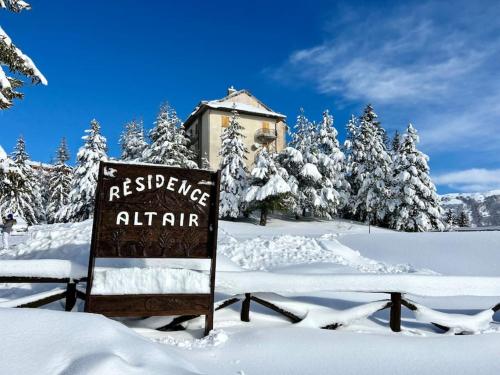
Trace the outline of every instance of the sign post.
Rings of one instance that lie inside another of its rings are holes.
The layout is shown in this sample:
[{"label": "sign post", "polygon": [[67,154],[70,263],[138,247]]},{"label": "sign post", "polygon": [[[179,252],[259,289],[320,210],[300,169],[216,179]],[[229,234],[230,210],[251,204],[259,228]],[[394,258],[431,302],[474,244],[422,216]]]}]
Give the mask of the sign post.
[{"label": "sign post", "polygon": [[[140,165],[106,162],[100,162],[88,273],[85,307],[85,311],[113,317],[177,315],[206,315],[205,335],[213,328],[214,298],[218,217],[220,172],[174,168],[157,165]],[[173,293],[169,294],[128,294],[102,295],[92,294],[92,285],[94,276],[95,262],[97,258],[189,258],[206,259],[210,261],[209,288],[210,292],[206,294]]]}]

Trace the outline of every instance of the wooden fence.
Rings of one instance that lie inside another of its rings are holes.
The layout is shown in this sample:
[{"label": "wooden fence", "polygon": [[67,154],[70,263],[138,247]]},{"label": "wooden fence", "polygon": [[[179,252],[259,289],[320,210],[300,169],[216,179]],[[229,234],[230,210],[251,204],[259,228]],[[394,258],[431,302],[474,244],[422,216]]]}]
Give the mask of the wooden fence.
[{"label": "wooden fence", "polygon": [[65,288],[57,288],[47,291],[42,292],[15,300],[13,305],[8,306],[10,307],[27,308],[36,308],[60,300],[65,299],[65,311],[71,311],[76,303],[77,296],[84,299],[84,293],[77,291],[77,285],[81,280],[76,280],[69,278],[39,277],[33,277],[11,276],[5,277],[0,276],[0,283],[8,283],[17,284],[21,283],[40,284],[61,284],[65,285]]},{"label": "wooden fence", "polygon": [[[41,277],[0,276],[0,283],[64,284],[66,288],[57,288],[15,300],[7,307],[25,307],[36,308],[65,298],[65,311],[71,311],[75,305],[77,298],[85,300],[85,293],[77,287],[78,283],[86,282],[86,278],[75,279],[67,278]],[[300,323],[304,318],[289,310],[282,304],[271,301],[265,297],[266,293],[242,293],[218,302],[214,306],[214,312],[241,302],[240,320],[249,323],[252,302],[265,307],[285,317],[292,323]],[[413,312],[417,312],[419,308],[417,304],[406,298],[405,293],[400,291],[396,292],[371,292],[360,290],[359,293],[374,293],[379,294],[384,293],[390,296],[382,306],[377,311],[390,309],[389,327],[394,332],[400,332],[402,323],[402,306]],[[183,329],[182,323],[198,317],[200,315],[186,315],[176,317],[168,324],[157,329],[162,331]],[[337,322],[333,320],[320,328],[334,330],[344,325],[342,322]],[[451,328],[437,322],[430,323],[446,332]],[[500,302],[490,309],[494,313],[500,311]],[[356,291],[350,290],[345,290],[351,293]],[[338,289],[334,292],[343,292]]]},{"label": "wooden fence", "polygon": [[[293,324],[301,322],[303,318],[280,305],[267,300],[263,298],[257,293],[245,293],[240,295],[236,295],[230,298],[216,304],[215,311],[225,308],[241,301],[240,319],[244,322],[250,322],[251,303],[254,302],[271,310],[285,317]],[[385,305],[376,311],[381,311],[386,309],[390,309],[389,327],[394,332],[400,332],[402,321],[402,307],[405,307],[414,312],[418,310],[417,305],[405,298],[403,293],[397,292],[386,292],[390,297]],[[180,324],[198,317],[191,315],[174,318],[172,322],[160,328],[161,331],[182,329]],[[335,330],[343,325],[343,323],[333,321],[319,328]],[[446,332],[451,328],[438,323],[430,322],[435,326]],[[490,309],[494,312],[500,311],[500,302]]]}]

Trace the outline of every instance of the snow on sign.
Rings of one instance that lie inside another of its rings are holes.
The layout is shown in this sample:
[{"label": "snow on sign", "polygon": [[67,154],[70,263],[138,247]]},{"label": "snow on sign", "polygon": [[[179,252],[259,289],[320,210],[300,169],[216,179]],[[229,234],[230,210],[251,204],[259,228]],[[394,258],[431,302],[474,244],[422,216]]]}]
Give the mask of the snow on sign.
[{"label": "snow on sign", "polygon": [[[110,316],[202,315],[206,315],[206,333],[212,328],[215,274],[220,173],[198,170],[174,168],[154,165],[140,165],[106,162],[101,162],[99,173],[88,276],[85,311],[99,313]],[[95,274],[95,263],[97,258],[197,258],[210,260],[209,293],[133,294],[104,294],[91,293]]]}]

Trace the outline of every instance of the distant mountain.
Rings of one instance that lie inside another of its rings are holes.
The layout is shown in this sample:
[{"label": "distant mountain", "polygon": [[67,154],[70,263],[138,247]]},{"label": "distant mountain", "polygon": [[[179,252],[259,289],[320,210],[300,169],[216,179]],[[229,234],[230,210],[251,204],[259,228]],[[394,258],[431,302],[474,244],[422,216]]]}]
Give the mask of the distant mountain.
[{"label": "distant mountain", "polygon": [[500,189],[488,192],[482,193],[456,193],[446,194],[441,196],[441,203],[445,210],[451,209],[456,215],[463,211],[468,215],[472,227],[500,226]]}]

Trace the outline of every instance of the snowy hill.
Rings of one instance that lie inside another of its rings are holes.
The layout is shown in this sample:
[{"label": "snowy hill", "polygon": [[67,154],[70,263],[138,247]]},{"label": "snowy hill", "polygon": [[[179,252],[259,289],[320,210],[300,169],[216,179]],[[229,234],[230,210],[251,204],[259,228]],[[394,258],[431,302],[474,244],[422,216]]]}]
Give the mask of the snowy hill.
[{"label": "snowy hill", "polygon": [[472,227],[479,227],[500,226],[500,190],[495,190],[483,193],[456,193],[441,195],[441,201],[445,210],[451,209],[455,213],[459,213],[463,211],[468,214]]},{"label": "snowy hill", "polygon": [[[186,330],[162,332],[155,329],[171,322],[171,317],[111,320],[94,314],[82,314],[83,302],[79,300],[72,313],[62,312],[64,305],[60,300],[39,309],[9,309],[15,301],[52,288],[51,284],[0,284],[0,332],[2,332],[0,374],[204,374],[384,374],[388,373],[425,374],[436,373],[499,374],[498,348],[500,344],[499,312],[494,315],[495,322],[490,322],[493,313],[484,309],[499,303],[497,294],[433,295],[433,290],[442,293],[444,288],[468,290],[462,278],[478,280],[500,277],[499,232],[453,232],[403,233],[372,227],[369,234],[367,225],[344,220],[317,220],[299,221],[271,215],[268,226],[262,227],[251,221],[220,221],[217,261],[216,301],[220,302],[234,295],[234,289],[250,290],[303,318],[300,323],[293,324],[286,318],[253,302],[249,322],[241,322],[239,302],[215,313],[214,330],[202,339],[203,317],[184,323]],[[73,277],[86,276],[92,222],[32,226],[29,233],[13,237],[13,247],[8,251],[0,251],[0,274],[12,274],[16,268],[24,268],[24,274],[69,272],[63,266],[69,262]],[[403,309],[403,333],[397,334],[388,329],[389,310],[385,310],[366,316],[366,309],[379,309],[389,298],[385,293],[361,293],[325,287],[325,281],[336,274],[335,286],[368,280],[371,290],[376,290],[375,282],[394,280],[400,286],[405,279],[426,292],[409,294],[407,299],[429,308],[418,316],[407,309]],[[188,266],[193,270],[205,270],[209,265],[199,260],[186,260],[131,259],[119,261],[121,266],[149,268],[163,266],[172,276],[175,268]],[[466,319],[474,324],[473,335],[455,336],[446,334],[429,324],[425,311],[431,311],[432,321],[440,314],[452,319]],[[106,270],[109,264],[102,260],[107,282],[111,288],[147,286],[151,283],[132,284],[133,277],[123,283]],[[336,331],[317,329],[333,321],[343,322]],[[474,327],[485,311],[489,314],[482,327]],[[394,357],[405,365],[399,370],[394,368]],[[439,288],[429,286],[426,279],[439,282]],[[454,283],[442,284],[449,276],[454,278]],[[94,286],[108,287],[96,279]]]}]

